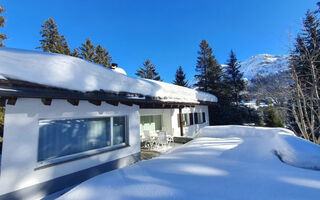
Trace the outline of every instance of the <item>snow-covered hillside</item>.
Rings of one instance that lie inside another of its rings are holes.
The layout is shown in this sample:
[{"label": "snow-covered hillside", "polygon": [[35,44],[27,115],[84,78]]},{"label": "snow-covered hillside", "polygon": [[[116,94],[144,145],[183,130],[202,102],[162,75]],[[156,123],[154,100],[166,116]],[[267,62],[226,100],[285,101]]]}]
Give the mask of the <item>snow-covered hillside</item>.
[{"label": "snow-covered hillside", "polygon": [[263,54],[260,54],[253,56],[246,60],[246,61],[239,63],[241,64],[240,71],[244,73],[243,77],[248,79],[250,81],[256,74],[260,74],[264,76],[281,72],[286,71],[289,69],[288,63],[289,59],[289,55],[277,55]]}]

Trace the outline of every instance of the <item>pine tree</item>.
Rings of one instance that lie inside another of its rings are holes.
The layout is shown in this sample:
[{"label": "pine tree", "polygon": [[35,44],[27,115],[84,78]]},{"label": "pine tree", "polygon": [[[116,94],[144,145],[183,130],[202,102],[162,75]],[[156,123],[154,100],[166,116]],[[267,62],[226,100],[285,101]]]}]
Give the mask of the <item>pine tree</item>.
[{"label": "pine tree", "polygon": [[[1,6],[3,5],[0,5],[0,27],[4,27],[5,25],[5,21],[6,21],[3,15],[1,15],[4,11],[5,13],[5,9]],[[3,40],[7,39],[7,36],[5,34],[1,33],[0,34],[0,47],[4,47]]]},{"label": "pine tree", "polygon": [[181,66],[180,65],[176,72],[175,77],[175,81],[174,79],[173,83],[180,86],[188,87],[188,83],[189,82],[185,81],[186,76]]},{"label": "pine tree", "polygon": [[[310,65],[310,59],[308,58],[314,57],[311,59],[315,60],[314,64],[316,65],[319,70],[320,64],[318,61],[320,58],[320,33],[319,29],[320,25],[320,21],[317,18],[315,13],[308,10],[305,18],[303,22],[303,32],[299,34],[296,40],[295,48],[291,55],[291,61],[295,61],[296,69],[297,73],[300,78],[300,80],[306,83],[312,78],[309,65]],[[306,57],[302,60],[301,57]]]},{"label": "pine tree", "polygon": [[85,43],[82,43],[82,46],[77,49],[74,49],[74,51],[72,53],[73,56],[81,58],[85,60],[99,64],[105,67],[111,68],[110,67],[112,66],[110,64],[112,60],[112,58],[107,50],[99,44],[95,47],[91,40],[92,39],[87,38]]},{"label": "pine tree", "polygon": [[[3,131],[4,119],[5,111],[5,107],[0,107],[0,154],[1,156],[2,148],[2,143]],[[1,4],[0,7],[0,27],[4,27],[5,25],[5,21],[6,21],[4,17],[4,16],[1,15],[1,14],[6,11],[5,10],[2,6]],[[7,39],[7,36],[5,34],[1,33],[0,34],[0,47],[4,47],[3,40]]]},{"label": "pine tree", "polygon": [[242,99],[241,96],[241,92],[244,90],[245,86],[244,82],[242,79],[243,75],[244,74],[239,71],[240,66],[237,60],[236,56],[232,50],[231,49],[229,61],[228,59],[227,64],[225,71],[225,75],[224,79],[226,86],[230,91],[230,98],[231,102],[234,102],[238,104]]},{"label": "pine tree", "polygon": [[91,62],[95,62],[96,60],[96,49],[94,45],[92,44],[91,39],[87,38],[85,43],[82,43],[82,45],[79,49],[79,54],[81,58]]},{"label": "pine tree", "polygon": [[99,44],[95,49],[95,57],[94,62],[98,64],[100,64],[106,67],[110,68],[110,64],[112,60],[111,56],[110,56],[108,51]]},{"label": "pine tree", "polygon": [[264,115],[264,121],[267,127],[284,127],[284,126],[280,117],[276,110],[276,109],[271,106],[270,106],[265,110]]},{"label": "pine tree", "polygon": [[148,58],[143,64],[143,67],[139,67],[139,70],[137,70],[136,75],[142,78],[150,79],[155,80],[161,81],[161,79],[159,75],[156,71],[156,67],[153,63],[152,65],[151,62]]},{"label": "pine tree", "polygon": [[200,44],[200,51],[198,51],[197,63],[196,68],[196,72],[198,72],[199,73],[195,75],[195,77],[197,81],[195,85],[196,86],[198,90],[211,93],[217,95],[218,97],[221,96],[222,92],[222,77],[223,73],[221,67],[218,63],[213,54],[213,50],[212,49],[209,45],[206,40],[202,40]]},{"label": "pine tree", "polygon": [[66,38],[62,35],[63,36],[60,35],[58,30],[57,25],[51,17],[46,21],[45,21],[40,32],[41,36],[44,39],[40,40],[41,46],[36,48],[39,48],[46,52],[56,53],[68,55],[72,55],[71,54],[70,48],[66,41]]},{"label": "pine tree", "polygon": [[77,48],[73,49],[73,50],[71,54],[71,56],[81,58],[80,54]]},{"label": "pine tree", "polygon": [[290,60],[291,74],[294,81],[292,85],[292,90],[289,108],[291,112],[298,134],[303,136],[306,139],[316,143],[320,145],[320,136],[317,134],[320,126],[320,119],[319,115],[320,111],[320,62],[319,64],[320,56],[320,28],[319,9],[315,12],[308,11],[303,21],[303,28],[301,33],[299,33],[295,43],[294,49],[290,52]]}]

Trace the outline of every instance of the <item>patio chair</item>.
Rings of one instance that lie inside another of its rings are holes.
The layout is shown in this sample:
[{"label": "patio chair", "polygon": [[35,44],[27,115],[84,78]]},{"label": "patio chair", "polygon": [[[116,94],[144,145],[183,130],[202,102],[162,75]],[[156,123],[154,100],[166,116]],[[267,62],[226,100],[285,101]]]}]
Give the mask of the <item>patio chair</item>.
[{"label": "patio chair", "polygon": [[168,144],[167,136],[166,132],[162,131],[158,133],[158,137],[157,144],[159,146],[163,146]]},{"label": "patio chair", "polygon": [[143,131],[144,133],[144,139],[145,147],[149,149],[151,149],[156,145],[156,141],[154,137],[155,136],[151,136],[150,131]]},{"label": "patio chair", "polygon": [[174,143],[174,139],[172,135],[167,135],[167,142],[169,145]]}]

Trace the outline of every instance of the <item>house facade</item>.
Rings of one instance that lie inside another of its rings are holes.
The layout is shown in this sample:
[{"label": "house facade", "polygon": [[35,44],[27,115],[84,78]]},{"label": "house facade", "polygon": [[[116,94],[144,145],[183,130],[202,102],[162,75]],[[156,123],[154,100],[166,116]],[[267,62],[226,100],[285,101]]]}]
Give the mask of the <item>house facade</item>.
[{"label": "house facade", "polygon": [[36,199],[72,186],[99,174],[130,165],[140,160],[140,135],[143,130],[163,130],[174,136],[192,137],[200,128],[208,125],[208,105],[215,103],[217,99],[212,95],[170,84],[148,80],[132,78],[80,59],[68,56],[5,48],[0,48],[0,106],[5,107],[4,129],[2,154],[0,161],[0,199]]},{"label": "house facade", "polygon": [[144,131],[152,131],[150,132],[164,131],[168,134],[174,137],[193,137],[201,128],[209,125],[209,121],[208,106],[204,105],[197,105],[193,107],[186,107],[179,109],[180,108],[166,109],[139,109],[140,119],[140,135],[144,135]]}]

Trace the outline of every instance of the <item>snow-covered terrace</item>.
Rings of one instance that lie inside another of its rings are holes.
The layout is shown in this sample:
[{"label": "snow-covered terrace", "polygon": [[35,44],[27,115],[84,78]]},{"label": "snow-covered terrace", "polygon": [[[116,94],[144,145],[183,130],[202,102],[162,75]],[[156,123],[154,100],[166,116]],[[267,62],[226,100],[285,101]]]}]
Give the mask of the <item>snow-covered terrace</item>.
[{"label": "snow-covered terrace", "polygon": [[151,160],[141,162],[129,167],[102,174],[83,183],[58,199],[65,200],[102,200],[107,197],[115,200],[134,199],[191,199],[220,199],[271,200],[318,199],[320,194],[320,147],[312,143],[297,137],[291,131],[284,129],[277,129],[234,126],[220,126],[216,127],[207,127],[202,130],[197,138],[172,152]]},{"label": "snow-covered terrace", "polygon": [[74,57],[64,55],[40,52],[7,48],[0,48],[0,79],[18,80],[50,87],[82,92],[82,93],[91,92],[105,93],[122,94],[135,94],[129,98],[136,99],[144,99],[147,97],[165,102],[191,103],[193,104],[217,102],[217,98],[213,95],[187,88],[163,82],[136,78],[129,77],[120,73],[105,68],[99,65]]}]

